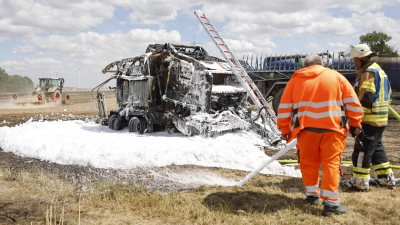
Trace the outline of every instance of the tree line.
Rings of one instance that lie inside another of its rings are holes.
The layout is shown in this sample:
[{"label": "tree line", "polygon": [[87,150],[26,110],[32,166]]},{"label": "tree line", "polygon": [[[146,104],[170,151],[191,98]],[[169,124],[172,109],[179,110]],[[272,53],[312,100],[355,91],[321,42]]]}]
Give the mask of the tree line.
[{"label": "tree line", "polygon": [[34,84],[32,80],[29,77],[25,76],[15,75],[11,75],[7,74],[5,70],[1,68],[0,69],[0,93],[28,93],[32,92],[34,88]]},{"label": "tree line", "polygon": [[388,45],[388,43],[392,38],[392,37],[383,32],[379,32],[373,31],[373,32],[362,35],[359,37],[361,45],[362,43],[366,44],[370,47],[371,51],[377,54],[377,56],[388,57],[398,57],[399,55],[396,47]]}]

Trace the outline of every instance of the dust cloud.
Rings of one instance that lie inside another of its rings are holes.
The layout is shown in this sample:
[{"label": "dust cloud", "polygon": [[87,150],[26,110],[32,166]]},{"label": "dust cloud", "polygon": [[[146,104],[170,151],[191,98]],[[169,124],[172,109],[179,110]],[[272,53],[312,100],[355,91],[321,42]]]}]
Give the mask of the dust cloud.
[{"label": "dust cloud", "polygon": [[57,106],[63,104],[60,102],[56,102],[58,103],[52,102],[48,102],[38,101],[37,96],[27,95],[17,95],[16,99],[13,98],[12,94],[4,94],[0,95],[0,109],[32,109],[45,108],[49,108]]}]

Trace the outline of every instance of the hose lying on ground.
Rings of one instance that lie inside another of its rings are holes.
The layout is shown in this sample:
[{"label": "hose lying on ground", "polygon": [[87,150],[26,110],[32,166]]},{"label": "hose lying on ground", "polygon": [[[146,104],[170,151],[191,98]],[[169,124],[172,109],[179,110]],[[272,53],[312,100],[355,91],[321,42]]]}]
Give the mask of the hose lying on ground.
[{"label": "hose lying on ground", "polygon": [[[298,163],[298,161],[296,160],[277,160],[279,163],[284,164],[291,164]],[[390,165],[392,169],[400,169],[400,166],[396,165]],[[350,161],[343,161],[340,163],[345,164],[352,164],[352,162]]]},{"label": "hose lying on ground", "polygon": [[242,186],[242,185],[253,177],[257,174],[264,168],[272,162],[274,161],[287,152],[291,149],[295,147],[297,143],[297,139],[295,138],[283,148],[280,150],[274,155],[265,161],[262,162],[260,166],[250,173],[243,179],[238,182],[237,184],[238,186]]},{"label": "hose lying on ground", "polygon": [[400,116],[393,108],[389,107],[389,111],[399,122],[400,120]]}]

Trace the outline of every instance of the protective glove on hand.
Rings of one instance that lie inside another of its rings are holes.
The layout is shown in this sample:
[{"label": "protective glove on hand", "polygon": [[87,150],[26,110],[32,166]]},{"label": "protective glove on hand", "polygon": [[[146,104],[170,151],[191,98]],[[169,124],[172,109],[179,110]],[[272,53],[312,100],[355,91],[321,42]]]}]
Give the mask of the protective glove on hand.
[{"label": "protective glove on hand", "polygon": [[288,134],[281,134],[281,135],[282,140],[286,140],[285,141],[289,139],[290,135],[290,133]]},{"label": "protective glove on hand", "polygon": [[361,133],[363,133],[363,132],[362,128],[361,128],[350,126],[350,130],[349,131],[351,135],[353,138],[357,136]]}]

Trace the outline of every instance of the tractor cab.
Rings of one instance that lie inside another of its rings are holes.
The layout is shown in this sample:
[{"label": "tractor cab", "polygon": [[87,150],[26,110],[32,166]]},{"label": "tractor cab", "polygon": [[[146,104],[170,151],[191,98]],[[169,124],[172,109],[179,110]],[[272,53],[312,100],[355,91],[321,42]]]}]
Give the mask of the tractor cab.
[{"label": "tractor cab", "polygon": [[59,90],[62,94],[62,91],[64,80],[63,78],[39,78],[39,83],[35,89],[34,94],[41,92],[54,92],[55,90]]},{"label": "tractor cab", "polygon": [[39,78],[39,82],[38,87],[42,88],[43,89],[47,89],[51,87],[61,88],[64,82],[64,79],[62,78]]}]

